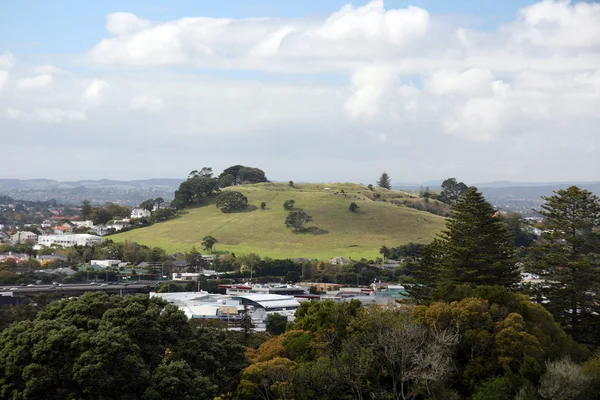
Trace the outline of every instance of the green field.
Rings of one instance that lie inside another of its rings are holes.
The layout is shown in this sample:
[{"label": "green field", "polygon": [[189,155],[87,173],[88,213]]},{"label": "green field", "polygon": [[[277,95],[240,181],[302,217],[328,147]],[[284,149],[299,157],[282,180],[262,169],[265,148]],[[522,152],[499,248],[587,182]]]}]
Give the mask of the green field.
[{"label": "green field", "polygon": [[[373,258],[378,256],[378,250],[382,245],[397,246],[411,241],[425,243],[429,242],[444,226],[444,218],[388,202],[371,200],[376,192],[383,198],[414,200],[414,195],[404,192],[377,189],[374,193],[362,185],[350,184],[299,184],[292,188],[285,184],[268,183],[264,184],[238,186],[230,189],[242,192],[249,199],[250,211],[228,214],[220,212],[213,203],[183,211],[177,219],[110,236],[113,241],[131,240],[150,246],[160,246],[169,252],[188,251],[193,245],[201,251],[200,242],[204,236],[211,235],[220,241],[214,248],[218,253],[229,252],[240,254],[252,252],[275,258],[300,257],[326,259],[336,256]],[[283,201],[292,199],[296,201],[295,207],[304,209],[314,220],[308,227],[313,227],[313,233],[296,233],[285,227],[284,222],[287,213],[283,208]],[[352,213],[347,209],[353,200],[360,208],[357,213]],[[264,211],[259,208],[262,201],[268,204]],[[347,192],[346,196],[340,194],[341,189]],[[329,194],[324,190],[330,188]]]}]

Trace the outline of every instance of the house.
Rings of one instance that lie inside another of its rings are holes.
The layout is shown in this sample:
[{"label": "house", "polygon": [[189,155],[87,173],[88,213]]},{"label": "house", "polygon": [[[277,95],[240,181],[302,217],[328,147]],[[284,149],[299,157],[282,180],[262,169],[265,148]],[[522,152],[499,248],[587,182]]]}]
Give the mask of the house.
[{"label": "house", "polygon": [[91,260],[90,263],[91,265],[95,265],[106,268],[107,267],[118,267],[121,262],[121,260]]},{"label": "house", "polygon": [[64,234],[62,235],[42,235],[38,237],[38,243],[45,246],[49,247],[53,245],[63,246],[61,247],[84,246],[98,244],[102,243],[102,238],[98,236],[87,234]]},{"label": "house", "polygon": [[173,266],[177,268],[180,272],[183,269],[187,268],[188,266],[189,265],[187,261],[183,260],[174,260],[176,261],[172,261]]},{"label": "house", "polygon": [[14,259],[17,263],[28,260],[30,257],[29,255],[21,253],[6,252],[4,253],[0,253],[0,261],[5,261],[10,259]]},{"label": "house", "polygon": [[109,229],[114,229],[115,231],[119,231],[130,226],[132,226],[131,225],[128,219],[123,219],[125,220],[117,220],[113,221],[107,225],[108,230]]},{"label": "house", "polygon": [[334,265],[347,265],[351,263],[349,260],[341,256],[336,256],[329,260],[328,263]]},{"label": "house", "polygon": [[38,261],[42,262],[43,261],[50,261],[63,260],[67,260],[67,257],[62,256],[52,254],[54,255],[44,255],[38,256],[36,257]]},{"label": "house", "polygon": [[26,243],[33,244],[37,242],[37,235],[34,233],[27,231],[20,231],[11,236],[11,241],[15,244],[19,244]]},{"label": "house", "polygon": [[145,209],[138,208],[134,208],[131,212],[131,218],[136,219],[146,218],[150,218],[151,214],[151,212]]},{"label": "house", "polygon": [[94,226],[93,221],[91,220],[87,220],[83,221],[72,221],[72,224],[76,227],[80,228],[82,227],[93,228]]},{"label": "house", "polygon": [[96,225],[91,228],[90,232],[92,232],[99,236],[103,236],[109,233],[109,231],[107,227],[101,224],[97,225]]}]

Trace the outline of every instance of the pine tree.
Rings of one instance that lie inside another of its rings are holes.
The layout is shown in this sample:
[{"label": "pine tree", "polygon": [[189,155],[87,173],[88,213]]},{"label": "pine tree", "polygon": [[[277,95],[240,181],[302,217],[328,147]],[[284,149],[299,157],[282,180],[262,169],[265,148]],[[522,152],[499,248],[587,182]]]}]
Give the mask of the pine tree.
[{"label": "pine tree", "polygon": [[595,231],[600,223],[600,199],[588,191],[573,186],[565,190],[558,190],[554,196],[544,198],[545,202],[540,213],[546,217],[547,233],[543,234],[539,244],[533,251],[534,262],[530,265],[532,272],[537,272],[544,281],[544,285],[534,285],[534,292],[546,300],[545,305],[554,316],[576,340],[586,344],[595,345],[600,344],[600,307],[597,302],[600,285],[600,235]]},{"label": "pine tree", "polygon": [[457,202],[453,208],[453,215],[446,223],[446,230],[431,244],[423,255],[415,279],[422,286],[418,291],[421,298],[426,298],[426,293],[435,288],[436,297],[444,297],[458,285],[467,284],[472,286],[491,285],[498,285],[509,288],[517,284],[521,278],[516,263],[515,247],[512,238],[492,207],[475,187],[471,187]]},{"label": "pine tree", "polygon": [[391,189],[391,183],[390,176],[386,173],[388,172],[383,172],[380,177],[381,178],[377,181],[377,185],[382,188]]}]

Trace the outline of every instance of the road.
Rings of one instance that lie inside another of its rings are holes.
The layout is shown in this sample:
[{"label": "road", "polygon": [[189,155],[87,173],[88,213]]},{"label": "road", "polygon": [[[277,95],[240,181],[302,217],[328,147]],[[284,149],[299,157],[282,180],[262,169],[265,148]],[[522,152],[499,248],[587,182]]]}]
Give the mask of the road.
[{"label": "road", "polygon": [[80,283],[56,285],[13,286],[4,286],[0,287],[0,292],[11,292],[16,295],[20,294],[29,295],[45,293],[68,292],[94,292],[98,291],[111,292],[140,292],[149,287],[155,286],[158,282],[152,281],[146,282],[143,281],[139,282],[125,284],[121,283],[117,283],[109,285],[105,283],[99,282],[93,285],[88,283]]}]

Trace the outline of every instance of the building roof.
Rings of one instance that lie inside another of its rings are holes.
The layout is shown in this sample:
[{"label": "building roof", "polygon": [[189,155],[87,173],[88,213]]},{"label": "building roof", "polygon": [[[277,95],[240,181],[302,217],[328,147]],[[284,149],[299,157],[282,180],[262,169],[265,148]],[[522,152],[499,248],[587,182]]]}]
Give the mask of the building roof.
[{"label": "building roof", "polygon": [[299,307],[300,303],[295,300],[293,296],[273,294],[258,294],[251,293],[247,294],[237,294],[231,298],[249,301],[257,303],[260,306],[266,309],[272,308],[295,307]]}]

